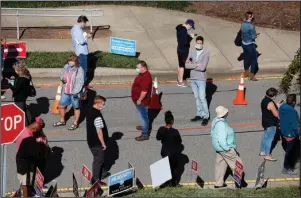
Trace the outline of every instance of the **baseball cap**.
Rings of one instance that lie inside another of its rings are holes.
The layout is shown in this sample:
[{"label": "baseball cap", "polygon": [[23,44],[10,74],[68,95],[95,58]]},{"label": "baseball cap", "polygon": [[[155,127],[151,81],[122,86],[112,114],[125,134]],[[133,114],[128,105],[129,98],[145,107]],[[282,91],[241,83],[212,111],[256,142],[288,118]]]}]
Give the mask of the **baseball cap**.
[{"label": "baseball cap", "polygon": [[192,29],[195,29],[195,25],[194,27],[195,23],[192,19],[188,19],[186,22],[186,24],[188,24],[192,26]]}]

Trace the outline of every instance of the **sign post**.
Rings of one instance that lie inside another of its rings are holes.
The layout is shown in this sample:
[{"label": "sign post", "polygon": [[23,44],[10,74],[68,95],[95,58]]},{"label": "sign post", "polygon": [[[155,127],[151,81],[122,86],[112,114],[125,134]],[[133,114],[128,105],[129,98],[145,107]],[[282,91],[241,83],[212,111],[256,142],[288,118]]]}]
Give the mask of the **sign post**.
[{"label": "sign post", "polygon": [[5,104],[1,105],[1,171],[1,197],[5,197],[6,187],[6,144],[10,144],[14,142],[21,133],[25,127],[25,114],[19,107],[12,103],[10,104]]}]

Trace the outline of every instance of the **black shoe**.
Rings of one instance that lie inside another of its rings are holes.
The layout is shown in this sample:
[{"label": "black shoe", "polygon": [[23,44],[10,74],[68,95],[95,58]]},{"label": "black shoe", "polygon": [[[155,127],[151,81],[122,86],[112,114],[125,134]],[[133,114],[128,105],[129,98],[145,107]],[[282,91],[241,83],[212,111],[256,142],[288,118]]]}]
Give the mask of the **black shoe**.
[{"label": "black shoe", "polygon": [[195,116],[192,120],[191,118],[191,122],[194,122],[203,120],[203,118],[199,116]]},{"label": "black shoe", "polygon": [[223,186],[214,186],[214,188],[223,188],[227,187],[227,184],[223,184]]},{"label": "black shoe", "polygon": [[110,175],[111,177],[111,173],[110,172],[106,172],[102,174],[101,179],[103,180],[109,177]]},{"label": "black shoe", "polygon": [[201,126],[202,125],[203,126],[207,126],[209,121],[209,119],[203,119]]}]

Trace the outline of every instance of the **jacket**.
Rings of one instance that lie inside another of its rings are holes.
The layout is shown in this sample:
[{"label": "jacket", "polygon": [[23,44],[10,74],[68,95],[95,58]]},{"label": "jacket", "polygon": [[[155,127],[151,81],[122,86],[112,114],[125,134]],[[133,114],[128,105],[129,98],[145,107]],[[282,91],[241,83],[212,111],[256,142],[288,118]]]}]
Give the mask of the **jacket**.
[{"label": "jacket", "polygon": [[241,26],[242,38],[242,43],[245,45],[249,45],[253,43],[255,43],[256,35],[256,31],[255,27],[252,23],[248,21],[244,21]]},{"label": "jacket", "polygon": [[[191,69],[190,74],[190,79],[193,80],[201,80],[206,81],[207,79],[206,69],[209,61],[210,55],[210,53],[208,49],[206,48],[204,48],[199,56],[197,56],[197,52],[199,52],[195,49],[194,49],[191,51],[190,51],[186,62],[190,61],[190,59],[192,63],[187,63],[185,64],[185,68],[187,69]],[[195,65],[200,64],[199,68]]]},{"label": "jacket", "polygon": [[[76,75],[74,84],[72,90],[72,94],[74,95],[78,94],[82,91],[84,84],[84,71],[82,67],[78,67],[77,69],[77,73]],[[60,78],[62,80],[63,80],[64,74],[65,71],[69,69],[74,69],[76,68],[71,68],[67,63],[61,71]]]},{"label": "jacket", "polygon": [[299,126],[299,116],[297,112],[294,108],[293,106],[286,104],[282,104],[279,109],[279,113],[280,123],[281,134],[285,137],[296,137],[300,134],[298,132]]},{"label": "jacket", "polygon": [[13,93],[13,97],[15,102],[23,102],[27,100],[29,93],[30,87],[30,83],[31,77],[29,76],[20,76],[15,79],[15,81],[14,85],[9,84],[9,86]]},{"label": "jacket", "polygon": [[88,42],[87,37],[86,37],[82,34],[84,33],[82,28],[78,25],[77,24],[73,26],[71,30],[72,42],[73,47],[76,55],[79,56],[80,54],[87,55],[88,55]]},{"label": "jacket", "polygon": [[236,149],[236,142],[235,133],[233,129],[233,128],[230,127],[224,118],[215,118],[212,123],[211,131],[210,134],[212,138],[212,143],[213,147],[216,152],[225,152],[232,148]]},{"label": "jacket", "polygon": [[176,27],[177,35],[177,40],[178,44],[177,49],[178,52],[188,52],[190,47],[190,43],[192,39],[190,35],[189,35],[187,30],[186,27],[185,27],[181,24]]}]

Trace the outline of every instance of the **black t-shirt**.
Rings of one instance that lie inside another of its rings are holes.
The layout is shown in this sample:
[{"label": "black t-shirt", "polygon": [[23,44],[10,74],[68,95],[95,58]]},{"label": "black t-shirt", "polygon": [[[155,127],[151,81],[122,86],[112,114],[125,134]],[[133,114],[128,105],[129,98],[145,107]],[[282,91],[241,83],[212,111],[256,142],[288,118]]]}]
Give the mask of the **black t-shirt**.
[{"label": "black t-shirt", "polygon": [[266,97],[262,100],[261,104],[262,118],[262,125],[264,129],[269,128],[267,127],[277,126],[278,120],[278,118],[273,115],[272,111],[268,110],[268,104],[271,102],[273,102],[277,110],[278,110],[278,108],[274,101],[271,99],[267,97]]},{"label": "black t-shirt", "polygon": [[104,119],[100,111],[96,109],[93,107],[92,107],[88,110],[87,114],[86,119],[87,140],[87,141],[89,148],[102,146],[98,136],[96,127],[95,126],[95,120],[99,117],[101,118],[103,126],[102,129],[104,139],[105,143],[108,141],[109,137],[107,127]]},{"label": "black t-shirt", "polygon": [[157,140],[161,140],[162,145],[161,154],[163,157],[168,156],[177,155],[175,154],[180,154],[183,150],[182,140],[180,134],[178,130],[173,128],[167,128],[163,126],[159,128],[156,136]]}]

